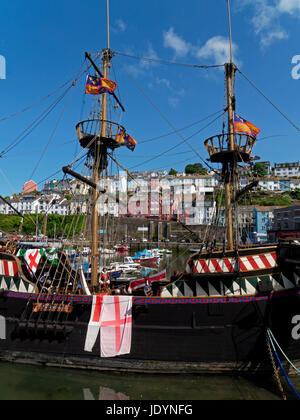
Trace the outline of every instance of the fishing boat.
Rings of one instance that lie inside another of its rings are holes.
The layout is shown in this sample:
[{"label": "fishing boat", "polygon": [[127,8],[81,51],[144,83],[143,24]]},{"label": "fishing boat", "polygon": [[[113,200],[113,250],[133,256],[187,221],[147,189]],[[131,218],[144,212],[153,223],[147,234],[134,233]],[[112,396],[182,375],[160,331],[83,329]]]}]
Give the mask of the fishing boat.
[{"label": "fishing boat", "polygon": [[136,263],[146,267],[150,266],[150,267],[154,266],[159,265],[160,260],[160,256],[154,255],[153,254],[153,253],[147,250],[146,250],[136,253],[136,255],[132,257],[132,260]]},{"label": "fishing boat", "polygon": [[[273,374],[274,356],[269,345],[271,336],[281,346],[281,350],[296,367],[300,362],[300,245],[292,241],[271,245],[242,248],[238,240],[237,219],[234,215],[243,192],[238,190],[237,181],[238,176],[237,165],[249,164],[256,141],[255,133],[241,134],[235,130],[234,117],[236,102],[233,88],[237,69],[231,53],[230,61],[224,65],[227,94],[228,131],[212,137],[205,141],[211,163],[221,164],[226,217],[226,236],[223,247],[217,248],[215,241],[205,243],[188,261],[182,271],[163,285],[158,296],[132,296],[132,337],[130,351],[117,357],[103,357],[99,354],[100,336],[96,338],[96,345],[86,352],[86,338],[93,319],[94,302],[111,292],[99,289],[99,221],[96,203],[102,193],[96,185],[105,173],[113,151],[121,147],[134,145],[123,140],[126,129],[119,124],[108,120],[107,105],[113,100],[124,109],[117,95],[106,90],[98,91],[96,111],[91,119],[80,122],[76,128],[81,148],[87,153],[85,165],[91,172],[88,177],[78,173],[70,165],[64,168],[64,173],[82,182],[90,188],[92,197],[91,226],[91,281],[87,281],[80,270],[73,267],[63,247],[56,251],[55,259],[47,249],[19,250],[13,241],[2,241],[0,248],[0,360],[14,361],[72,368],[125,371],[148,373],[229,373],[234,374],[263,372]],[[108,47],[94,57],[86,53],[86,59],[96,72],[91,81],[110,80],[110,65],[113,55],[108,40]],[[90,90],[99,89],[99,85],[91,83]]]}]

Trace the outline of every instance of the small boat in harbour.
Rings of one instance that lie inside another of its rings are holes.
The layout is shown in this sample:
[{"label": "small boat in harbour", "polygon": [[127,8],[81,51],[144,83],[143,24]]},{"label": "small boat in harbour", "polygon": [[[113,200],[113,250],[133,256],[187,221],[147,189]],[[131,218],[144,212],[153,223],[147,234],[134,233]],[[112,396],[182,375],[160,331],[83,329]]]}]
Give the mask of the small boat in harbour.
[{"label": "small boat in harbour", "polygon": [[154,256],[151,251],[145,250],[144,251],[136,253],[136,254],[132,259],[134,262],[139,264],[143,266],[148,266],[159,265],[160,261],[160,256]]},{"label": "small boat in harbour", "polygon": [[134,272],[140,271],[141,267],[141,264],[135,261],[130,257],[125,257],[124,260],[124,262],[114,262],[109,265],[109,269],[120,270],[125,274],[136,273]]}]

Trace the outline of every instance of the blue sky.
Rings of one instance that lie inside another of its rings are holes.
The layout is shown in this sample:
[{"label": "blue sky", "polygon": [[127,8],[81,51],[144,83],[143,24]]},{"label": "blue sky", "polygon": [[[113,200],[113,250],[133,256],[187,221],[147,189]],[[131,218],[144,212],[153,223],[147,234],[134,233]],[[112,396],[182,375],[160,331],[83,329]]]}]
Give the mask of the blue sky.
[{"label": "blue sky", "polygon": [[[178,134],[164,135],[191,125],[181,133],[204,160],[208,157],[203,145],[205,139],[222,131],[222,117],[200,132],[209,123],[216,117],[194,124],[223,109],[224,103],[224,75],[222,69],[203,69],[142,61],[116,54],[113,60],[113,69],[126,112],[122,117],[122,123],[139,144],[134,153],[126,149],[118,151],[118,159],[130,170],[183,168],[189,163],[199,162],[199,158]],[[82,0],[27,0],[13,0],[0,3],[0,54],[6,60],[6,78],[0,81],[0,120],[37,102],[72,78],[83,64],[85,50],[94,53],[106,48],[106,0],[90,0],[88,4]],[[110,0],[111,46],[113,51],[133,56],[145,57],[194,65],[224,64],[228,59],[228,29],[226,0],[153,0],[149,2],[133,0]],[[234,47],[234,60],[243,73],[296,125],[300,127],[299,95],[300,81],[292,77],[292,58],[300,54],[299,36],[300,14],[300,0],[232,0],[232,27]],[[23,184],[32,177],[36,182],[40,182],[73,160],[80,150],[76,141],[75,125],[82,119],[87,118],[92,101],[90,97],[84,97],[84,78],[81,78],[71,92],[35,130],[0,160],[0,193],[5,196],[21,190]],[[237,113],[261,128],[260,138],[269,138],[257,142],[255,154],[270,162],[300,161],[300,132],[278,113],[241,75],[236,75]],[[44,102],[17,116],[0,122],[0,152],[27,128],[64,90],[60,91]],[[156,159],[153,158],[178,144],[176,148]],[[42,151],[49,142],[49,148],[44,156]]]}]

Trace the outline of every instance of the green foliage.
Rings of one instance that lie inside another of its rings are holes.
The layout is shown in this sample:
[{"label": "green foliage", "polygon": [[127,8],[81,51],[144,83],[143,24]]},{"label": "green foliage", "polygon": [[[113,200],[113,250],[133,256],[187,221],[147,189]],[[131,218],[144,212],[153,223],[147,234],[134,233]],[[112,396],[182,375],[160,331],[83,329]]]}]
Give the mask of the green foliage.
[{"label": "green foliage", "polygon": [[243,206],[249,205],[270,206],[289,206],[293,204],[292,200],[291,199],[288,194],[273,195],[265,193],[252,193],[249,199],[249,194],[248,197],[244,197],[239,203],[239,205],[245,205]]},{"label": "green foliage", "polygon": [[171,168],[169,174],[171,176],[176,176],[178,173],[175,169]]},{"label": "green foliage", "polygon": [[261,178],[265,178],[263,177],[267,176],[267,171],[264,164],[262,163],[256,162],[258,163],[255,163],[252,170],[255,176]]},{"label": "green foliage", "polygon": [[205,175],[207,174],[207,170],[202,167],[204,166],[200,163],[195,163],[197,164],[191,164],[186,166],[185,171],[186,174],[191,175],[196,175],[194,174],[201,175]]},{"label": "green foliage", "polygon": [[300,189],[296,189],[295,191],[289,191],[288,193],[291,198],[295,200],[300,201]]},{"label": "green foliage", "polygon": [[[247,206],[251,205],[264,206],[289,206],[293,204],[292,196],[290,196],[290,192],[282,194],[271,194],[267,192],[253,192],[246,195],[241,198],[238,203],[239,206]],[[225,207],[225,196],[224,192],[218,191],[215,195],[216,202],[219,207]],[[206,194],[206,198],[213,199],[212,194]],[[300,189],[299,194],[300,196]]]},{"label": "green foliage", "polygon": [[[74,215],[64,216],[52,214],[48,215],[46,236],[53,237],[55,232],[56,237],[62,236],[67,237],[71,237],[78,234],[83,231],[85,224],[86,216],[82,215]],[[23,235],[36,235],[36,221],[38,225],[38,231],[43,233],[45,220],[45,215],[25,215],[22,232]],[[0,215],[0,231],[15,234],[19,232],[21,222],[21,218],[16,215]]]}]

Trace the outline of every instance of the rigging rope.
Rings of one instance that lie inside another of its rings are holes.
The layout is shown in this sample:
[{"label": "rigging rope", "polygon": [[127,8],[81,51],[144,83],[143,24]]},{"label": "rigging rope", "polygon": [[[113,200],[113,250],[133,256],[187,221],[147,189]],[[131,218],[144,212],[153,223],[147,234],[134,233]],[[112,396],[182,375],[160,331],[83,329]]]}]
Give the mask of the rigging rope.
[{"label": "rigging rope", "polygon": [[142,163],[131,168],[129,169],[134,169],[138,167],[142,166],[167,154],[171,151],[179,147],[183,144],[186,143],[190,148],[192,152],[198,156],[201,160],[210,170],[214,171],[214,170],[199,154],[195,149],[188,141],[189,140],[197,135],[201,132],[203,131],[210,126],[220,118],[223,116],[223,111],[222,114],[203,127],[195,133],[187,138],[188,139],[184,138],[181,134],[179,134],[177,130],[176,132],[183,140],[182,142],[178,143],[174,146],[169,149]]},{"label": "rigging rope", "polygon": [[[204,118],[189,125],[177,130],[178,132],[183,131],[194,126],[199,124],[219,114],[224,112],[224,109],[222,109]],[[162,138],[167,137],[171,135],[176,134],[176,131],[173,131],[166,134],[162,135],[146,140],[140,141],[139,144],[142,144],[158,140]]]},{"label": "rigging rope", "polygon": [[174,65],[186,67],[195,68],[207,69],[224,67],[224,64],[216,65],[202,65],[190,64],[175,62],[164,60],[152,58],[150,58],[135,56],[119,52],[114,51],[113,53],[117,55],[131,58],[143,61],[157,62],[158,63],[170,65]]},{"label": "rigging rope", "polygon": [[[34,169],[29,179],[33,179],[33,177],[41,162],[51,142],[60,123],[63,117],[64,113],[71,98],[71,95],[70,95],[59,117],[55,127],[51,134],[49,139],[43,151],[41,156]],[[77,83],[73,83],[71,87],[74,87],[76,84]],[[68,91],[72,94],[73,91],[72,90]]]},{"label": "rigging rope", "polygon": [[[174,132],[184,141],[179,144],[173,147],[167,151],[163,153],[158,156],[159,157],[165,154],[169,151],[174,149],[184,142],[185,142],[200,160],[212,171],[214,171],[214,168],[213,168],[202,158],[198,152],[188,141],[189,139],[197,134],[201,131],[206,127],[200,130],[192,136],[187,139],[181,134],[169,120],[162,112],[158,107],[151,99],[143,90],[139,85],[136,80],[132,77],[120,62],[118,59],[118,61],[120,65],[123,69],[124,71],[146,98],[150,103],[158,112],[167,123],[174,131]],[[210,125],[219,118],[225,111],[223,110],[221,115],[209,124]]]},{"label": "rigging rope", "polygon": [[[7,120],[15,117],[27,111],[40,104],[52,96],[57,92],[63,88],[79,76],[85,63],[86,59],[85,59],[82,65],[77,73],[70,79],[62,85],[49,94],[38,101],[20,111],[17,112],[1,119],[0,118],[0,123]],[[90,67],[89,65],[88,68]]]},{"label": "rigging rope", "polygon": [[0,153],[0,157],[1,157],[6,154],[17,146],[42,123],[55,108],[62,100],[71,88],[73,86],[69,86],[64,92],[61,96],[57,99],[37,118],[18,136]]},{"label": "rigging rope", "polygon": [[239,68],[237,68],[237,70],[248,82],[253,88],[269,102],[283,117],[284,118],[298,131],[300,131],[300,128],[286,115],[264,94],[254,83],[249,80]]}]

